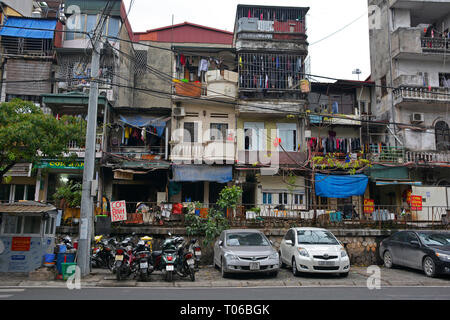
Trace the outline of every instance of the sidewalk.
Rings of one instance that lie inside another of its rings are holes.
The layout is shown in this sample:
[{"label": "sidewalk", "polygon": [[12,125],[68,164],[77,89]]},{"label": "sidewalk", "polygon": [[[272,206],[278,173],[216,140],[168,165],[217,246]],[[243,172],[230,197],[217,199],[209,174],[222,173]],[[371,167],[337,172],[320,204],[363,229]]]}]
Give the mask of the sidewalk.
[{"label": "sidewalk", "polygon": [[[303,275],[295,278],[289,270],[283,268],[275,278],[264,275],[232,275],[227,279],[222,278],[220,272],[211,266],[200,267],[200,271],[196,273],[196,282],[191,282],[189,278],[183,278],[176,276],[174,282],[165,282],[162,273],[155,272],[150,276],[150,280],[146,282],[136,281],[131,275],[129,279],[118,282],[110,270],[100,269],[94,269],[89,276],[81,280],[81,287],[164,287],[168,288],[185,287],[294,287],[298,286],[311,287],[327,287],[331,286],[358,287],[367,287],[367,280],[370,275],[365,267],[352,267],[349,276],[345,278],[341,278],[333,274],[327,275]],[[381,266],[381,286],[446,286],[450,287],[450,276],[442,276],[435,278],[429,278],[419,271],[408,269],[386,269]],[[44,281],[31,281],[26,274],[0,274],[0,287],[55,287],[59,288],[68,286],[65,280]]]}]

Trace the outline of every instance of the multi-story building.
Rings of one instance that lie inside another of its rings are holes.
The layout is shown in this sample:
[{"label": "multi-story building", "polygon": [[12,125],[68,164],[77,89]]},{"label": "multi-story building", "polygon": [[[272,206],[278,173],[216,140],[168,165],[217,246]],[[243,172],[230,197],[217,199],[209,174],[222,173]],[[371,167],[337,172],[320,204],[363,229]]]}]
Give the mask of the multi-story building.
[{"label": "multi-story building", "polygon": [[450,1],[417,1],[395,0],[389,1],[369,0],[371,71],[371,78],[376,84],[376,102],[372,107],[372,113],[377,121],[386,121],[387,125],[374,127],[372,133],[374,145],[372,152],[376,161],[396,163],[397,167],[386,170],[386,167],[381,168],[375,178],[379,180],[386,180],[376,188],[379,203],[401,205],[412,185],[444,186],[450,184],[450,172],[448,166],[450,159],[450,82],[450,65],[447,61],[449,56]]},{"label": "multi-story building", "polygon": [[[306,59],[308,55],[308,45],[306,31],[306,14],[310,8],[248,5],[237,5],[234,39],[239,71],[237,111],[237,148],[236,179],[242,186],[244,192],[242,202],[251,208],[257,205],[263,208],[289,204],[305,210],[308,202],[304,177],[301,170],[307,154],[302,151],[302,141],[304,141],[304,124],[299,116],[307,101],[308,84],[305,80]],[[288,185],[287,176],[290,172],[292,176]]]},{"label": "multi-story building", "polygon": [[233,33],[187,22],[181,24],[159,28],[136,34],[136,40],[141,43],[134,46],[148,64],[138,81],[143,87],[152,88],[152,92],[135,92],[135,104],[141,106],[161,118],[169,116],[167,123],[171,135],[166,134],[166,155],[170,153],[171,170],[164,184],[159,184],[165,188],[158,191],[167,191],[167,200],[174,202],[197,201],[207,204],[216,202],[219,192],[232,178],[232,167],[235,157],[235,102],[237,89],[237,76],[234,50],[232,46]]}]

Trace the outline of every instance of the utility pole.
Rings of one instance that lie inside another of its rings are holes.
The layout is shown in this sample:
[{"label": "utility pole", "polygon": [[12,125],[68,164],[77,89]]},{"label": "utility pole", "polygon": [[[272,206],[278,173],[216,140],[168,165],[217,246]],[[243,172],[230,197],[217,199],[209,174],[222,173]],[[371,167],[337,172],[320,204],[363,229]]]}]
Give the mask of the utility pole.
[{"label": "utility pole", "polygon": [[92,232],[93,230],[94,211],[93,192],[91,192],[93,186],[95,163],[95,154],[97,118],[98,102],[98,83],[100,60],[100,55],[101,45],[100,40],[107,16],[102,15],[101,19],[98,26],[95,31],[94,38],[91,42],[92,46],[91,75],[88,109],[88,117],[86,137],[86,144],[84,162],[82,193],[80,218],[79,235],[77,266],[80,268],[81,276],[85,276],[90,273],[91,265],[90,261]]}]

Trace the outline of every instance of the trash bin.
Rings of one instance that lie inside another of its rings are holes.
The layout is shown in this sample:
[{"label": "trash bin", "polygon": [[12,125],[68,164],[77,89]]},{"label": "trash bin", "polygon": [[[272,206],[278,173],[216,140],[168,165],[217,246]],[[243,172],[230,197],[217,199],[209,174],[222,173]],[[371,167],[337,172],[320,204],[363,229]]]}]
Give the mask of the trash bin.
[{"label": "trash bin", "polygon": [[45,254],[44,256],[44,260],[43,265],[47,267],[54,267],[55,265],[55,254]]},{"label": "trash bin", "polygon": [[63,280],[67,280],[71,275],[75,274],[76,268],[76,263],[72,262],[68,263],[61,263],[61,271]]},{"label": "trash bin", "polygon": [[58,273],[58,274],[62,274],[62,263],[69,263],[74,262],[75,258],[75,254],[73,253],[58,253],[57,257],[56,266]]}]

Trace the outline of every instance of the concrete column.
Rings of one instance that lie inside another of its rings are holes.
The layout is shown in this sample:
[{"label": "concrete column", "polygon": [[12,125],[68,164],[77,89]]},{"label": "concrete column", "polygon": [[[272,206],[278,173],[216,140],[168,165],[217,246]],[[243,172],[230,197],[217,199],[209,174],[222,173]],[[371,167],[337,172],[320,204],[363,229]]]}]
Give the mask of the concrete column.
[{"label": "concrete column", "polygon": [[204,201],[202,201],[206,204],[209,204],[209,185],[210,185],[209,181],[204,181]]},{"label": "concrete column", "polygon": [[42,174],[42,169],[38,169],[36,180],[35,192],[34,199],[35,201],[39,201],[39,197],[41,184]]}]

